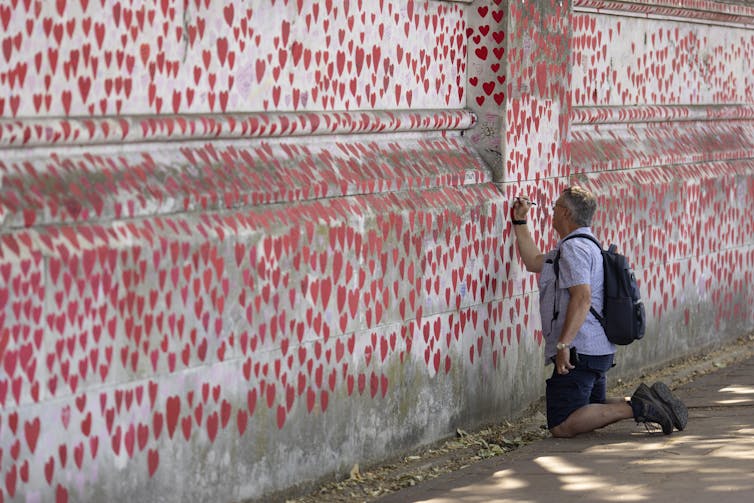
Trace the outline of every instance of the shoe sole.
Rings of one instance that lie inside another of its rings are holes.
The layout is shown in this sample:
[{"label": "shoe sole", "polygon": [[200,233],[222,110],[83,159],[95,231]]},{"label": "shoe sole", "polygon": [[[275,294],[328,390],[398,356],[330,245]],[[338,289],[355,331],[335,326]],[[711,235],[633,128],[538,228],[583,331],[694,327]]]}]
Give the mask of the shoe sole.
[{"label": "shoe sole", "polygon": [[669,388],[662,381],[654,384],[651,388],[662,402],[666,405],[670,414],[673,424],[675,428],[682,431],[686,427],[688,419],[688,412],[687,408],[682,401],[675,397]]},{"label": "shoe sole", "polygon": [[[636,399],[643,402],[641,419],[637,419],[637,422],[654,423],[661,427],[663,434],[668,435],[672,433],[673,429],[673,422],[664,403],[659,398],[649,387],[642,383],[632,395],[632,399]],[[650,414],[651,420],[646,414],[648,405],[651,405],[652,407],[659,416]]]},{"label": "shoe sole", "polygon": [[657,394],[653,393],[650,387],[643,383],[642,382],[631,397],[641,401],[647,404],[651,404],[659,413],[665,416],[663,421],[661,417],[652,418],[656,420],[647,420],[645,417],[642,421],[637,420],[637,422],[651,422],[660,426],[664,435],[668,435],[672,433],[673,429],[673,422],[671,417],[666,411],[667,407],[665,405],[659,398]]}]

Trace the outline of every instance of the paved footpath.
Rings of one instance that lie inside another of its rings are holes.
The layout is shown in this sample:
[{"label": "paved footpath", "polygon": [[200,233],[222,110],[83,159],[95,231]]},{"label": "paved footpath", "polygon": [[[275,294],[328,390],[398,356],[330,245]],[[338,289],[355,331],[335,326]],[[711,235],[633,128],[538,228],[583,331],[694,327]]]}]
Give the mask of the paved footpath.
[{"label": "paved footpath", "polygon": [[533,502],[551,503],[590,502],[652,502],[717,503],[754,501],[754,357],[699,378],[674,390],[689,408],[689,421],[686,430],[666,436],[659,432],[648,433],[644,427],[630,420],[622,421],[593,433],[566,440],[549,438],[526,445],[508,455],[489,459],[414,487],[379,498],[379,503],[431,502]]}]

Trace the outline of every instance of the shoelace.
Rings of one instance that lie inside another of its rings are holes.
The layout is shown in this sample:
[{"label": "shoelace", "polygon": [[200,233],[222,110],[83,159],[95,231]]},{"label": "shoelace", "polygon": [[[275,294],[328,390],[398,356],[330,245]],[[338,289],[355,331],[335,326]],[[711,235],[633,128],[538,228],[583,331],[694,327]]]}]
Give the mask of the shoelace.
[{"label": "shoelace", "polygon": [[[661,425],[657,424],[657,423],[645,421],[643,423],[648,433],[653,433],[658,431],[662,431]],[[653,427],[655,428],[650,428],[650,424],[655,426]]]}]

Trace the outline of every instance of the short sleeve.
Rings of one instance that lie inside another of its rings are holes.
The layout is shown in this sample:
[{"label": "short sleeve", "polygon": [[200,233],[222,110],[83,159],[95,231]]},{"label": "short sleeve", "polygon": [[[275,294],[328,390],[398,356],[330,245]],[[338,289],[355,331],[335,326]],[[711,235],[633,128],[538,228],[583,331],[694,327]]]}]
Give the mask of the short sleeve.
[{"label": "short sleeve", "polygon": [[[581,246],[573,240],[569,240],[561,245],[560,249],[559,270],[559,288],[569,288],[573,286],[586,284],[591,286],[591,273],[593,260],[593,256],[587,248]],[[593,246],[591,242],[587,242],[588,246]]]}]

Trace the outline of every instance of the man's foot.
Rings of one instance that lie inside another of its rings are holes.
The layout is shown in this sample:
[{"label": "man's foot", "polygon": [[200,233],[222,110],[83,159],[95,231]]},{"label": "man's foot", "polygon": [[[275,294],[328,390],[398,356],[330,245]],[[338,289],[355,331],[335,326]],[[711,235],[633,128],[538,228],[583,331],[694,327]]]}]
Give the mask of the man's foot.
[{"label": "man's foot", "polygon": [[645,423],[655,423],[660,425],[665,436],[673,432],[673,424],[670,417],[666,411],[666,407],[659,400],[655,398],[650,388],[643,383],[641,383],[633,395],[630,404],[633,411],[635,421]]},{"label": "man's foot", "polygon": [[684,403],[672,393],[668,386],[661,382],[657,382],[652,385],[651,390],[656,397],[665,405],[672,422],[676,429],[683,430],[686,426],[688,419],[688,410]]}]

